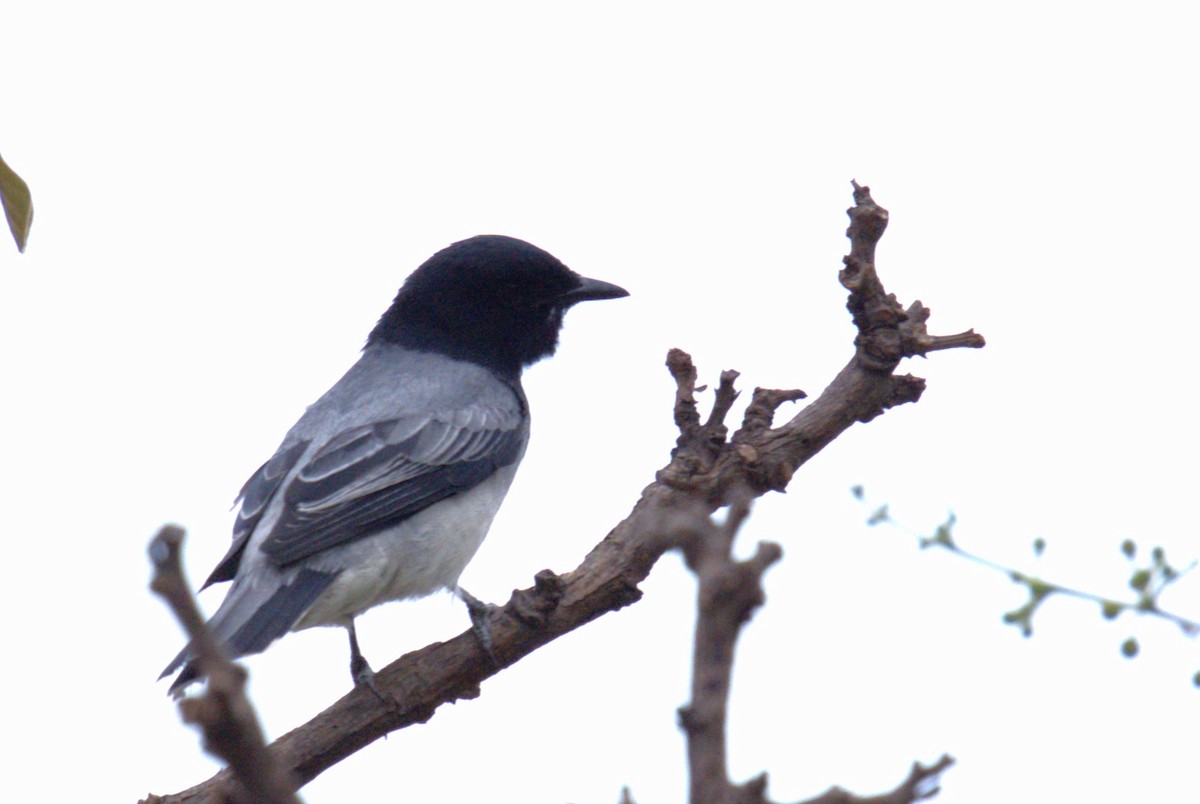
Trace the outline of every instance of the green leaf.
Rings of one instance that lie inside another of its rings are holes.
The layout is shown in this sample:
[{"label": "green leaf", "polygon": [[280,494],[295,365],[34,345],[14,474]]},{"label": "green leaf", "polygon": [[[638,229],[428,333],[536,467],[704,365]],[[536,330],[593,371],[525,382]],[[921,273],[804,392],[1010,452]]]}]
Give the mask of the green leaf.
[{"label": "green leaf", "polygon": [[1195,687],[1200,687],[1200,670],[1193,677],[1193,683]]},{"label": "green leaf", "polygon": [[1025,581],[1029,589],[1033,603],[1037,604],[1052,593],[1058,590],[1058,586],[1046,582],[1036,578],[1026,578]]},{"label": "green leaf", "polygon": [[1033,550],[1036,556],[1041,556],[1044,552],[1046,548],[1046,542],[1044,538],[1038,537],[1033,542]]},{"label": "green leaf", "polygon": [[876,509],[870,516],[867,521],[868,526],[873,526],[889,520],[890,516],[887,504],[885,504]]},{"label": "green leaf", "polygon": [[1013,625],[1019,627],[1024,637],[1029,638],[1032,633],[1032,608],[1028,605],[1005,613],[1002,617],[1002,621],[1006,624]]},{"label": "green leaf", "polygon": [[1116,618],[1125,608],[1124,604],[1115,601],[1105,600],[1102,604],[1102,616],[1106,619],[1111,620]]},{"label": "green leaf", "polygon": [[1150,581],[1151,575],[1150,571],[1145,569],[1140,569],[1133,573],[1129,582],[1129,586],[1136,591],[1143,592],[1147,587]]},{"label": "green leaf", "polygon": [[1135,638],[1131,637],[1122,643],[1121,651],[1124,656],[1131,659],[1137,656],[1139,651],[1139,645]]},{"label": "green leaf", "polygon": [[32,222],[33,210],[31,195],[27,184],[0,158],[0,198],[10,230],[19,250],[24,252]]},{"label": "green leaf", "polygon": [[958,549],[952,538],[952,529],[956,521],[956,517],[951,513],[946,522],[938,526],[933,536],[921,539],[920,547],[925,548],[936,545],[940,545],[948,549],[955,551]]},{"label": "green leaf", "polygon": [[1127,539],[1122,542],[1120,549],[1127,558],[1131,560],[1135,557],[1137,548],[1135,543],[1131,539]]}]

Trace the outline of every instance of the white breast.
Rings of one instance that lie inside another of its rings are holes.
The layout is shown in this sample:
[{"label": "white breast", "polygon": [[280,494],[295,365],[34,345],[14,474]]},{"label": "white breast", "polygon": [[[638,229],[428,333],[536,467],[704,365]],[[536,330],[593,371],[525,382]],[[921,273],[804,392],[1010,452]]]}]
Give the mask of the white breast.
[{"label": "white breast", "polygon": [[293,631],[323,625],[347,625],[352,618],[378,604],[393,600],[419,598],[443,589],[454,589],[459,577],[482,543],[515,475],[515,464],[500,470],[494,475],[468,491],[438,503],[392,528],[304,562],[306,566],[323,571],[340,571],[339,576],[295,625]]}]

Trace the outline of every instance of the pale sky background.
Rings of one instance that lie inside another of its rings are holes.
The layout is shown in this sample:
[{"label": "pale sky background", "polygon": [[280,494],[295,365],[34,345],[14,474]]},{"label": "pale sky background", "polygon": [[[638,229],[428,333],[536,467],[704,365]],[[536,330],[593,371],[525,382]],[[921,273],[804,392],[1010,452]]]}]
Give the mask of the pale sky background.
[{"label": "pale sky background", "polygon": [[[1200,553],[1195,517],[1197,256],[1197,21],[1193,4],[622,4],[417,4],[5,2],[0,152],[32,185],[37,212],[27,254],[0,242],[5,654],[6,793],[16,800],[127,801],[196,784],[216,769],[154,678],[183,642],[167,609],[147,592],[146,541],[167,520],[188,527],[187,569],[199,582],[227,548],[233,495],[306,406],[343,373],[407,273],[443,245],[479,233],[513,234],[545,247],[579,272],[624,285],[632,298],[572,310],[556,357],[526,373],[534,440],[506,505],[462,584],[497,603],[543,568],[568,571],[629,509],[674,442],[666,349],[686,348],[710,383],[726,367],[742,371],[742,384],[821,390],[850,356],[853,333],[838,280],[852,177],[868,184],[893,217],[877,259],[888,290],[930,305],[938,334],[976,327],[990,344],[901,367],[929,379],[924,399],[847,433],[756,509],[742,541],[779,540],[786,556],[768,575],[768,603],[745,632],[736,667],[730,739],[735,780],[768,770],[775,801],[812,796],[836,783],[863,794],[893,788],[913,761],[955,755],[940,802],[1197,802],[1200,648],[1164,622],[1103,622],[1092,604],[1052,599],[1028,641],[999,620],[1024,594],[1004,577],[928,551],[895,529],[869,529],[847,489],[858,482],[912,526],[930,530],[953,508],[963,546],[1060,581],[1119,596],[1130,572],[1117,547],[1128,536],[1184,565]],[[687,700],[694,583],[672,556],[644,583],[645,600],[550,645],[484,685],[479,700],[461,702],[343,762],[303,790],[306,801],[615,802],[624,784],[641,804],[683,801],[687,774],[674,709]],[[293,634],[247,663],[265,729],[277,737],[348,690],[344,631]],[[374,665],[467,628],[462,606],[445,596],[380,609],[359,621],[364,650]],[[1200,617],[1200,577],[1164,597],[1165,606]],[[1122,660],[1118,645],[1132,633],[1143,643],[1137,661]],[[1038,562],[1029,547],[1038,535],[1051,545]]]}]

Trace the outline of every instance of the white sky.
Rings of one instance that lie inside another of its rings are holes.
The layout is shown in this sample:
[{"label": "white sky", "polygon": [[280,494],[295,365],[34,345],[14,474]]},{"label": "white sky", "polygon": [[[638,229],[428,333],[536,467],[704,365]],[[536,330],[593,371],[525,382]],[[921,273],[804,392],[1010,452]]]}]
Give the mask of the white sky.
[{"label": "white sky", "polygon": [[[123,802],[196,784],[216,769],[153,678],[182,643],[177,625],[147,590],[146,541],[164,520],[186,525],[189,574],[200,581],[227,547],[232,497],[303,409],[344,371],[406,274],[445,243],[482,232],[513,234],[547,248],[580,272],[627,286],[632,298],[573,310],[557,357],[526,374],[535,420],[533,444],[504,510],[462,583],[497,603],[543,568],[569,570],[628,510],[673,443],[666,349],[687,348],[709,382],[725,367],[743,371],[742,386],[822,388],[849,356],[853,334],[837,280],[852,177],[869,184],[893,216],[878,259],[888,290],[933,308],[932,332],[982,331],[988,349],[943,353],[905,368],[929,379],[925,399],[848,432],[756,511],[744,540],[778,539],[786,557],[769,575],[768,604],[747,630],[736,669],[731,741],[734,778],[769,770],[775,800],[809,797],[836,783],[862,793],[891,789],[913,760],[956,755],[940,802],[1195,801],[1200,650],[1165,623],[1103,622],[1091,605],[1051,600],[1028,641],[999,621],[1024,595],[1003,577],[917,548],[899,531],[867,528],[847,489],[857,482],[914,526],[930,529],[954,508],[963,546],[1086,588],[1120,595],[1129,572],[1117,545],[1130,535],[1183,564],[1199,554],[1194,512],[1196,258],[1190,241],[1199,213],[1196,17],[1190,4],[879,4],[496,4],[413,11],[388,3],[8,3],[2,14],[0,152],[32,185],[37,212],[27,255],[0,242],[0,369],[5,436],[3,469],[6,734],[13,740],[5,787],[16,797]],[[674,709],[686,701],[693,585],[672,557],[651,575],[643,602],[562,639],[484,685],[481,699],[460,703],[340,764],[303,791],[308,800],[613,802],[627,783],[640,803],[682,801],[686,775]],[[347,689],[345,634],[329,629],[290,636],[247,664],[266,729],[279,736]],[[461,606],[444,597],[377,610],[359,624],[364,650],[375,665],[467,627]],[[1163,603],[1200,617],[1200,579],[1189,580]],[[1139,660],[1121,660],[1117,646],[1132,633],[1143,642]],[[1049,553],[1035,564],[1028,544],[1047,537]]]}]

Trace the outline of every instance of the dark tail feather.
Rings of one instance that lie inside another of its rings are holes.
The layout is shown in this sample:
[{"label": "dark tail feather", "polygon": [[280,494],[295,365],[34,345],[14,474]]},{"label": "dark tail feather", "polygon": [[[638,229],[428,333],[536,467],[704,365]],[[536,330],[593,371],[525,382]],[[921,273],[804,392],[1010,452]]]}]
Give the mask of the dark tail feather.
[{"label": "dark tail feather", "polygon": [[292,583],[281,587],[240,626],[226,642],[234,657],[261,652],[273,641],[287,633],[319,596],[333,581],[338,575],[303,568]]},{"label": "dark tail feather", "polygon": [[[337,573],[325,573],[303,568],[290,584],[277,588],[231,635],[223,639],[224,646],[232,658],[261,652],[276,639],[287,633],[306,611],[337,577]],[[165,668],[159,678],[164,678],[182,666],[182,670],[167,692],[174,695],[201,676],[189,645]],[[209,623],[220,639],[221,624],[226,619],[220,610]]]}]

